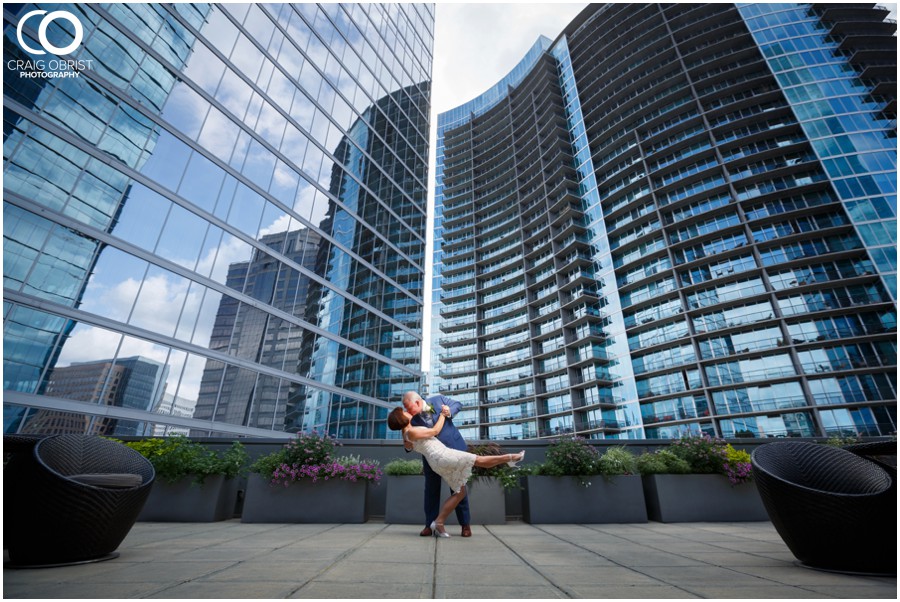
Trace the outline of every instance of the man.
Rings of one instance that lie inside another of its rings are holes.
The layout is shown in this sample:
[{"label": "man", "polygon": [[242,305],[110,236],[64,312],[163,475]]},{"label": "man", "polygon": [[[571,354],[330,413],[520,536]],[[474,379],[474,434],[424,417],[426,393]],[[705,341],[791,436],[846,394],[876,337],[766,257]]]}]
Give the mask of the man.
[{"label": "man", "polygon": [[[462,405],[457,401],[442,395],[430,396],[426,402],[416,391],[408,391],[403,395],[402,402],[405,410],[413,417],[410,422],[413,426],[433,427],[438,412],[442,412],[447,420],[437,437],[447,447],[463,451],[467,448],[466,442],[452,422],[452,417],[462,409]],[[440,491],[442,480],[440,476],[432,470],[427,461],[423,457],[423,466],[425,478],[424,506],[425,516],[425,528],[420,532],[420,536],[432,536],[430,525],[438,516],[441,504]],[[469,504],[466,496],[456,508],[456,516],[462,528],[461,537],[471,537]],[[406,442],[405,447],[407,451],[411,451],[411,445]]]}]

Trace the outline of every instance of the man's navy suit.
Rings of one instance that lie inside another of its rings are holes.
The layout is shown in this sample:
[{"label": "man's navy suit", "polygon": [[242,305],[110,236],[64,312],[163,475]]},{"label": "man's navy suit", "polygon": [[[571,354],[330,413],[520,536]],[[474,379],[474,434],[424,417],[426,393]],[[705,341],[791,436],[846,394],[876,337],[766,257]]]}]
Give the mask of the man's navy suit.
[{"label": "man's navy suit", "polygon": [[[463,407],[459,402],[442,395],[434,395],[425,400],[427,404],[432,406],[434,413],[429,413],[425,410],[413,417],[410,423],[414,426],[432,427],[440,414],[443,405],[449,406],[451,419],[445,419],[444,425],[436,438],[449,448],[466,451],[467,445],[461,434],[451,420]],[[425,479],[424,508],[426,520],[424,525],[429,526],[439,514],[441,503],[440,493],[442,478],[432,470],[427,461],[423,458],[423,464]],[[470,517],[468,495],[456,507],[457,519],[461,525],[470,525]]]}]

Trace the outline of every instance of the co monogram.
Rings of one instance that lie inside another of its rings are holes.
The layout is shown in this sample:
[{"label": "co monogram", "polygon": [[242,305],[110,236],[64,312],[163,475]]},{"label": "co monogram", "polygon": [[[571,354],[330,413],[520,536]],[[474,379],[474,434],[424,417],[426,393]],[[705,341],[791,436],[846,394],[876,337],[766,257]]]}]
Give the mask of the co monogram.
[{"label": "co monogram", "polygon": [[[48,52],[58,56],[70,54],[79,46],[83,38],[83,27],[79,20],[73,15],[66,11],[58,11],[48,12],[44,10],[35,10],[27,13],[20,20],[17,27],[17,39],[22,48],[32,54],[42,55]],[[73,41],[68,45],[60,48],[53,45],[47,38],[46,34],[48,26],[56,19],[63,19],[68,21],[74,26],[75,32]],[[27,45],[23,38],[22,31],[25,22],[35,15],[46,15],[41,19],[38,29],[38,38],[44,50],[34,49]]]}]

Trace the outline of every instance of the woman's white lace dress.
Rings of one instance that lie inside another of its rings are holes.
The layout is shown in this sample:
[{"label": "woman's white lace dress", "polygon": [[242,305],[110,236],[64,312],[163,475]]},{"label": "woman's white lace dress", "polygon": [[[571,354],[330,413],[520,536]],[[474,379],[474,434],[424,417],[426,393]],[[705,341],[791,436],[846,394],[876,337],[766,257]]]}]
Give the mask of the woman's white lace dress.
[{"label": "woman's white lace dress", "polygon": [[475,461],[476,455],[467,452],[449,448],[436,438],[432,437],[412,441],[413,450],[423,455],[432,469],[444,479],[454,493],[459,492],[461,488],[470,478]]}]

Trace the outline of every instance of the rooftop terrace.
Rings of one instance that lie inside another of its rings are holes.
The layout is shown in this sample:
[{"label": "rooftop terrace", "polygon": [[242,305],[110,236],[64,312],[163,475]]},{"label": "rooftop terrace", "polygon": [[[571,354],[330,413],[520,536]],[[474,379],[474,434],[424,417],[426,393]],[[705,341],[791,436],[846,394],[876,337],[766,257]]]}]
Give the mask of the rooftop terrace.
[{"label": "rooftop terrace", "polygon": [[[796,566],[794,558],[769,522],[590,525],[533,525],[519,522],[473,527],[474,537],[438,540],[419,537],[417,526],[383,524],[379,519],[362,524],[243,524],[238,519],[215,523],[137,523],[119,549],[121,557],[106,562],[50,569],[4,570],[3,597],[8,598],[514,598],[808,598],[897,599],[896,578],[846,575],[811,570]],[[895,534],[886,533],[887,545],[894,545]]]}]

